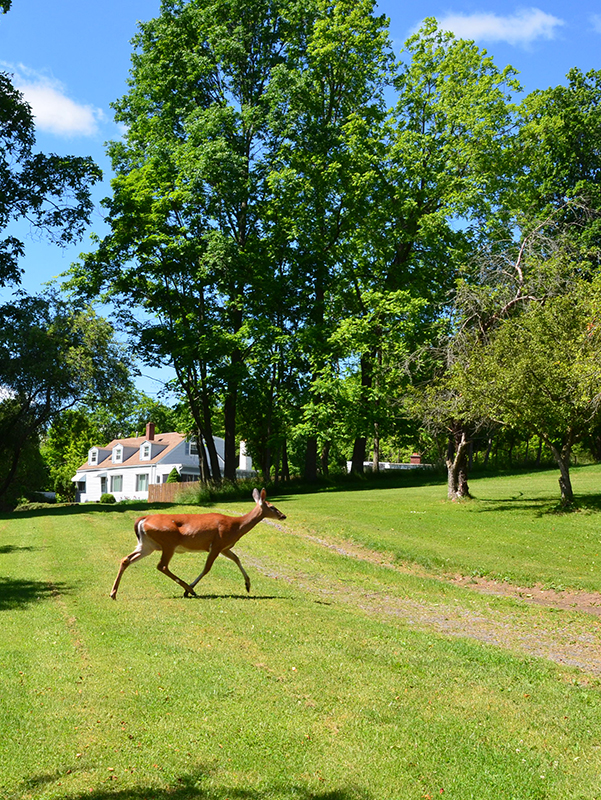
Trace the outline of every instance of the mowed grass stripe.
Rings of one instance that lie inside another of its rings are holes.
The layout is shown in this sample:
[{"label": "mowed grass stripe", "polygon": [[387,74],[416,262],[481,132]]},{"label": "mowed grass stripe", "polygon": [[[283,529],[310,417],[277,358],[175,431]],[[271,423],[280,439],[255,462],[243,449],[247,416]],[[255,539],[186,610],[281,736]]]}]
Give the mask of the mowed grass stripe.
[{"label": "mowed grass stripe", "polygon": [[445,487],[434,485],[388,489],[373,488],[354,492],[325,492],[309,495],[292,495],[285,498],[287,512],[298,530],[355,542],[375,551],[391,553],[396,560],[419,564],[437,573],[455,572],[467,575],[485,575],[518,584],[532,585],[537,582],[557,588],[580,588],[601,592],[601,531],[598,512],[601,502],[601,465],[574,468],[574,485],[582,506],[576,513],[560,513],[557,508],[557,472],[549,471],[499,478],[481,478],[470,482],[475,501],[452,504],[445,501]]}]

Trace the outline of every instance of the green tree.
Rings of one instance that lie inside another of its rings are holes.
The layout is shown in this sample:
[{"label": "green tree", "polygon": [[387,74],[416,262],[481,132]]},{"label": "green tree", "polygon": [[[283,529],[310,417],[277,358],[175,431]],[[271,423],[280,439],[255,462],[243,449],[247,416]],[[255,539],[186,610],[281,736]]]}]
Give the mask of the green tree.
[{"label": "green tree", "polygon": [[322,469],[331,441],[325,434],[318,408],[328,399],[320,395],[321,375],[334,362],[329,339],[338,324],[345,262],[350,258],[349,243],[367,200],[362,185],[366,149],[372,150],[379,138],[386,111],[384,93],[391,80],[392,57],[386,18],[374,15],[375,5],[371,0],[327,2],[320,0],[316,5],[316,20],[308,35],[304,57],[292,74],[294,79],[287,114],[288,129],[279,154],[279,166],[271,176],[276,207],[289,242],[286,259],[290,272],[290,287],[298,327],[294,340],[305,373],[301,384],[307,391],[301,401],[302,424],[296,429],[305,431],[306,443],[304,474],[307,479],[315,479],[320,445]]},{"label": "green tree", "polygon": [[[198,437],[206,442],[209,458],[201,467],[203,477],[219,479],[219,464],[211,439],[216,412],[223,414],[226,478],[235,478],[237,436],[254,437],[264,456],[283,442],[284,405],[306,380],[292,375],[290,366],[308,360],[308,354],[323,338],[317,322],[323,317],[329,278],[334,269],[339,230],[352,224],[344,194],[349,175],[342,132],[347,120],[365,108],[371,114],[374,51],[381,47],[384,22],[371,17],[372,3],[327,2],[219,0],[208,3],[164,1],[161,16],[143,25],[136,40],[130,92],[116,104],[117,118],[128,127],[125,139],[109,147],[117,175],[107,207],[111,232],[76,270],[74,284],[90,297],[103,290],[118,303],[121,318],[136,339],[138,352],[149,361],[170,360],[192,413]],[[252,412],[252,397],[272,404],[258,415]],[[240,408],[248,415],[238,431]],[[274,390],[263,388],[267,373]],[[270,373],[274,358],[280,366]],[[140,322],[140,307],[148,312]]]},{"label": "green tree", "polygon": [[[455,39],[453,35],[439,30],[434,20],[427,20],[421,30],[409,39],[394,82],[397,98],[380,139],[366,149],[358,138],[352,146],[361,150],[365,161],[361,189],[365,199],[357,219],[350,245],[355,258],[348,260],[346,306],[359,319],[367,313],[364,295],[375,292],[385,295],[405,291],[416,300],[424,301],[421,311],[421,342],[414,331],[403,347],[415,349],[439,335],[441,308],[449,303],[459,271],[483,229],[503,227],[503,202],[511,185],[515,164],[511,159],[515,119],[510,93],[518,88],[513,68],[498,69],[490,57],[471,42]],[[382,344],[376,342],[356,360],[363,392],[359,400],[365,422],[355,439],[352,470],[361,472],[369,437],[377,440],[369,398],[375,397],[373,376],[382,357]],[[397,394],[404,392],[402,381],[397,388]]]},{"label": "green tree", "polygon": [[0,482],[0,503],[6,497],[15,478],[26,444],[38,437],[53,419],[65,409],[83,403],[119,401],[130,388],[129,373],[123,354],[115,343],[111,326],[87,308],[78,309],[52,295],[34,297],[25,296],[0,308],[3,325],[0,329],[0,384],[3,394],[0,435],[0,459],[6,467]]},{"label": "green tree", "polygon": [[50,482],[59,500],[70,501],[75,499],[75,488],[72,479],[78,469],[87,458],[88,450],[102,441],[98,427],[91,419],[91,415],[81,408],[68,408],[55,416],[44,438],[42,449],[43,458],[48,467]]},{"label": "green tree", "polygon": [[471,350],[469,362],[465,369],[464,389],[468,401],[489,419],[506,426],[513,426],[541,437],[551,450],[560,472],[561,503],[568,506],[574,498],[570,475],[570,460],[572,449],[598,422],[601,409],[601,325],[598,300],[595,304],[591,298],[599,295],[599,283],[593,288],[589,281],[574,280],[570,294],[547,298],[544,302],[531,302],[522,313],[503,320],[486,342],[478,342]]},{"label": "green tree", "polygon": [[169,474],[167,478],[167,483],[176,483],[181,482],[181,477],[179,473],[175,467],[174,467]]},{"label": "green tree", "polygon": [[[209,459],[200,461],[203,478],[220,479],[218,459],[213,443],[213,417],[218,406],[223,414],[225,443],[225,476],[234,479],[236,463],[236,415],[241,382],[246,374],[245,358],[253,344],[247,327],[274,299],[278,268],[266,244],[265,198],[269,193],[267,179],[273,154],[279,146],[275,120],[278,115],[287,61],[294,59],[308,12],[304,3],[237,0],[214,0],[210,3],[167,0],[159,17],[142,25],[135,42],[130,92],[115,105],[117,119],[128,127],[123,141],[114,143],[109,148],[116,174],[112,198],[106,202],[111,231],[78,270],[79,289],[94,294],[103,288],[119,303],[121,317],[136,339],[142,359],[171,361],[195,422],[197,437],[206,443]],[[138,308],[149,312],[140,323]]]},{"label": "green tree", "polygon": [[[599,189],[599,176],[601,169],[601,156],[598,145],[601,134],[601,71],[592,70],[585,74],[576,68],[568,71],[566,84],[535,91],[525,98],[520,107],[520,127],[517,139],[517,157],[525,167],[520,178],[516,183],[511,207],[532,220],[540,219],[565,207],[571,217],[572,231],[586,244],[599,246],[601,223],[598,215],[590,216],[590,210],[601,208],[601,195]],[[574,220],[574,198],[582,201],[580,219]]]},{"label": "green tree", "polygon": [[101,178],[100,169],[87,157],[48,155],[34,152],[35,142],[35,129],[31,109],[13,85],[8,74],[0,71],[0,231],[6,233],[0,241],[0,286],[19,283],[21,272],[18,262],[25,250],[24,242],[6,231],[12,221],[26,219],[30,225],[49,236],[51,240],[60,245],[66,245],[78,239],[88,223],[92,207],[89,187]]}]

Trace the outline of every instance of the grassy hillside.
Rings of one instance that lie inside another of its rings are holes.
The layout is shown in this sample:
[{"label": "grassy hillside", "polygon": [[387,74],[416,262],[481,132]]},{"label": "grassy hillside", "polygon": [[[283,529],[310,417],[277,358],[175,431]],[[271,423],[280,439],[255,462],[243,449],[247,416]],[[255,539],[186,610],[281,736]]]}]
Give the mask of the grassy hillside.
[{"label": "grassy hillside", "polygon": [[[134,548],[133,519],[142,513],[138,508],[94,506],[0,517],[0,737],[0,797],[9,799],[234,800],[398,800],[417,798],[587,798],[601,798],[601,709],[598,616],[484,594],[448,581],[449,573],[495,576],[519,583],[601,590],[597,565],[601,537],[595,504],[601,473],[597,467],[576,470],[573,483],[588,505],[575,514],[555,514],[557,491],[555,473],[473,481],[475,501],[457,506],[445,502],[443,485],[277,497],[277,504],[289,517],[277,526],[263,523],[235,547],[254,584],[248,598],[236,566],[222,558],[197,588],[199,599],[182,599],[180,588],[156,571],[154,555],[126,571],[116,603],[107,597],[121,557]],[[185,579],[197,576],[204,558],[176,554],[171,567]],[[250,503],[228,503],[224,510],[235,513],[250,509]]]}]

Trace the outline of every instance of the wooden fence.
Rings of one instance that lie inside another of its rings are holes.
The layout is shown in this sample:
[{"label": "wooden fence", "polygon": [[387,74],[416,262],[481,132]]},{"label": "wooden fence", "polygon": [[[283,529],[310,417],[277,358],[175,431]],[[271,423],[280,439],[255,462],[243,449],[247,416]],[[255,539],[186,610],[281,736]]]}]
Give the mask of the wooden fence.
[{"label": "wooden fence", "polygon": [[200,488],[200,482],[179,482],[173,483],[150,484],[148,488],[148,503],[163,502],[176,502],[180,494],[185,492],[187,494],[190,490],[194,491]]}]

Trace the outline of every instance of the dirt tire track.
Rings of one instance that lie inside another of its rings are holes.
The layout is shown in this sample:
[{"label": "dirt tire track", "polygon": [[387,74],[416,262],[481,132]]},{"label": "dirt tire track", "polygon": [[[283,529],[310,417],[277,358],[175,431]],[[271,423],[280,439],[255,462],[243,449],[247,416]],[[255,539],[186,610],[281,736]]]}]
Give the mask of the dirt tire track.
[{"label": "dirt tire track", "polygon": [[[363,560],[394,571],[454,585],[469,591],[517,600],[515,613],[509,608],[500,615],[497,607],[476,611],[469,608],[468,593],[464,605],[426,602],[379,591],[368,591],[348,584],[340,585],[303,574],[300,570],[286,571],[278,564],[277,571],[255,559],[252,566],[269,577],[280,579],[297,586],[310,594],[318,594],[322,602],[338,603],[360,609],[369,616],[399,618],[422,630],[433,630],[440,634],[468,638],[525,655],[545,658],[565,667],[578,669],[592,676],[601,676],[601,632],[589,617],[601,617],[601,593],[547,590],[540,586],[523,587],[481,578],[435,574],[418,565],[394,563],[393,554],[376,552],[352,542],[333,542],[306,532],[295,530],[294,535],[337,553],[342,557]],[[539,613],[523,615],[523,607],[539,606]],[[561,613],[554,619],[543,609],[552,609]],[[579,611],[582,616],[574,620]]]}]

